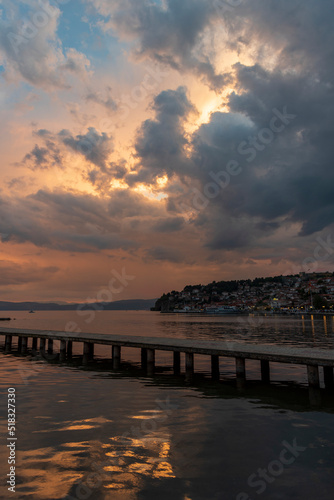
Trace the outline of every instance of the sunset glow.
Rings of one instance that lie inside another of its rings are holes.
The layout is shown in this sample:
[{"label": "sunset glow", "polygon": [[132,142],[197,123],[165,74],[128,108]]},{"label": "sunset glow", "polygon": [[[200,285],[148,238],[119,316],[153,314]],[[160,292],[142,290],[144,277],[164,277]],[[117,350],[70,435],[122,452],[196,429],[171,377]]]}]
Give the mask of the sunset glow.
[{"label": "sunset glow", "polygon": [[[233,2],[224,10],[221,2],[136,0],[23,1],[1,1],[0,63],[2,124],[0,140],[2,152],[1,174],[0,260],[2,300],[55,300],[79,301],[96,294],[108,284],[107,273],[125,268],[127,273],[135,277],[118,298],[155,298],[170,288],[181,289],[189,283],[303,272],[303,261],[313,255],[319,237],[326,239],[331,234],[333,219],[331,148],[333,81],[329,49],[332,32],[325,6],[319,14],[313,1],[287,12],[281,3]],[[331,259],[317,261],[317,270],[333,269]],[[31,23],[31,36],[23,31],[26,22]],[[226,173],[231,163],[239,165],[233,173]],[[303,17],[303,27],[296,19]],[[277,29],[277,19],[284,20]]]}]

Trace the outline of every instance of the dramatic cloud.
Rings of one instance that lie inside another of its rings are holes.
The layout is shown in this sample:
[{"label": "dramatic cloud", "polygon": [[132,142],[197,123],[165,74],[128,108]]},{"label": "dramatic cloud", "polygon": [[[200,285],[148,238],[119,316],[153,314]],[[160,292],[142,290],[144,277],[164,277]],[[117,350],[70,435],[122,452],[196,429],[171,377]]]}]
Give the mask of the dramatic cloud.
[{"label": "dramatic cloud", "polygon": [[151,260],[158,261],[168,261],[174,263],[178,263],[182,261],[183,259],[182,253],[178,250],[171,248],[160,246],[156,246],[158,247],[153,247],[147,250],[146,255],[147,258]]},{"label": "dramatic cloud", "polygon": [[189,166],[184,153],[184,149],[188,142],[184,130],[184,122],[190,112],[195,110],[186,96],[186,88],[180,87],[175,91],[170,90],[161,92],[154,100],[153,109],[156,114],[156,120],[146,120],[142,125],[138,133],[135,145],[136,153],[136,157],[140,159],[140,167],[137,174],[129,174],[127,179],[130,183],[150,181],[167,174],[170,178],[175,173],[180,175],[188,170]]},{"label": "dramatic cloud", "polygon": [[98,2],[97,7],[102,14],[108,18],[104,25],[105,29],[112,28],[123,37],[134,40],[134,54],[136,58],[148,58],[182,72],[191,71],[197,75],[202,77],[215,89],[220,89],[228,78],[216,71],[214,62],[210,57],[210,52],[203,51],[203,38],[207,35],[206,30],[215,21],[220,14],[220,6],[211,1],[207,2],[202,0],[166,0],[166,2],[156,3],[147,0],[139,2],[135,0],[123,0],[114,2]]},{"label": "dramatic cloud", "polygon": [[108,204],[106,200],[101,200],[92,196],[60,192],[48,192],[41,190],[35,194],[27,197],[22,200],[12,200],[4,198],[0,201],[2,217],[0,223],[0,231],[3,242],[14,242],[21,243],[30,242],[37,246],[64,251],[81,252],[89,252],[97,250],[122,248],[127,249],[134,247],[135,243],[120,233],[120,222],[110,218],[108,212]]},{"label": "dramatic cloud", "polygon": [[89,163],[98,167],[98,171],[92,171],[90,180],[94,184],[97,179],[93,172],[101,172],[111,174],[115,171],[115,176],[121,177],[125,174],[123,165],[117,166],[111,163],[109,165],[108,160],[113,151],[113,139],[104,132],[100,133],[93,127],[90,127],[85,134],[79,134],[75,135],[68,130],[62,130],[57,133],[53,133],[45,129],[41,129],[34,132],[34,136],[40,139],[44,144],[40,146],[36,144],[30,153],[26,154],[23,162],[30,162],[33,169],[46,169],[56,165],[62,167],[62,157],[66,149],[82,157]]},{"label": "dramatic cloud", "polygon": [[107,160],[113,150],[113,140],[104,131],[100,134],[94,127],[90,127],[86,134],[73,136],[71,132],[67,130],[63,130],[58,133],[58,136],[63,143],[64,144],[74,151],[84,156],[86,160],[94,164],[99,167],[104,171],[107,167]]},{"label": "dramatic cloud", "polygon": [[[331,250],[334,231],[333,163],[334,103],[334,8],[331,0],[281,0],[140,0],[89,0],[51,5],[48,0],[21,0],[15,3],[5,0],[1,3],[0,70],[4,131],[0,138],[2,153],[0,203],[0,231],[5,261],[11,262],[9,252],[14,248],[18,259],[27,264],[26,248],[44,252],[42,270],[52,266],[54,253],[59,264],[68,252],[82,263],[87,253],[96,254],[96,269],[118,253],[119,258],[134,263],[143,279],[158,268],[161,293],[173,279],[182,285],[193,280],[223,279],[304,270],[304,259],[312,259],[320,237]],[[328,250],[329,260],[316,265],[330,268],[332,255]],[[169,270],[162,280],[161,265]]]},{"label": "dramatic cloud", "polygon": [[15,4],[6,0],[1,4],[3,5],[2,16],[0,20],[0,56],[2,60],[2,64],[5,68],[5,77],[11,81],[17,81],[20,77],[34,86],[46,89],[53,88],[63,89],[71,87],[66,78],[68,72],[83,77],[89,68],[90,63],[87,57],[72,47],[64,51],[57,35],[57,30],[61,12],[59,8],[51,5],[47,0],[40,1],[34,0]]},{"label": "dramatic cloud", "polygon": [[24,158],[24,162],[30,166],[32,170],[43,169],[48,169],[56,165],[56,166],[61,167],[62,165],[62,157],[61,152],[59,148],[56,143],[51,140],[46,136],[45,139],[45,146],[40,147],[40,146],[36,144],[30,153],[26,154]]}]

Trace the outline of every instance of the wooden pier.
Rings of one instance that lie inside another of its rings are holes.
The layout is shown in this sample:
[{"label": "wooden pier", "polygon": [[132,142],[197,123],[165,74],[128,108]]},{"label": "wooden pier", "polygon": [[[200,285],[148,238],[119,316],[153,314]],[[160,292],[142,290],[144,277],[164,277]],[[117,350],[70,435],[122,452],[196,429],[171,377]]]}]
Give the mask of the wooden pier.
[{"label": "wooden pier", "polygon": [[293,348],[286,346],[248,344],[226,341],[207,341],[171,338],[155,338],[149,337],[83,333],[69,333],[57,331],[42,331],[6,328],[0,328],[0,336],[5,337],[5,352],[11,352],[13,338],[18,337],[18,351],[22,353],[28,352],[30,339],[31,341],[31,350],[39,352],[43,355],[54,353],[54,342],[59,340],[59,358],[61,362],[72,357],[72,343],[77,342],[83,344],[83,364],[88,364],[94,357],[94,344],[110,346],[112,351],[112,368],[118,370],[121,366],[121,347],[128,347],[141,349],[141,362],[148,375],[153,375],[155,366],[155,351],[173,351],[173,369],[175,374],[181,374],[181,353],[185,353],[185,372],[186,378],[191,379],[194,372],[194,354],[211,356],[211,364],[212,376],[215,380],[219,380],[219,358],[235,358],[237,384],[242,386],[246,380],[246,359],[260,361],[261,376],[262,382],[270,383],[270,362],[286,363],[306,366],[309,388],[319,388],[319,368],[322,367],[326,389],[334,389],[334,383],[333,371],[334,365],[334,351],[309,348]]}]

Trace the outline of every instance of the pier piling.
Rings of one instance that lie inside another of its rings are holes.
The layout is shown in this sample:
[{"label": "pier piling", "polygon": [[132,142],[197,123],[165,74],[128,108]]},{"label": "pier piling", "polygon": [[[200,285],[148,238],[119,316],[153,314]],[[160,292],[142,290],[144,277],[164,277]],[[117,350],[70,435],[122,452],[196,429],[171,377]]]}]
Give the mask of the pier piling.
[{"label": "pier piling", "polygon": [[11,351],[12,343],[12,336],[10,335],[6,335],[5,338],[5,352],[9,352]]},{"label": "pier piling", "polygon": [[66,342],[65,340],[61,340],[60,343],[60,361],[65,361],[66,359]]},{"label": "pier piling", "polygon": [[34,337],[32,341],[32,350],[33,352],[37,352],[38,346],[38,338],[36,337]]},{"label": "pier piling", "polygon": [[93,360],[94,358],[94,343],[89,343],[89,360]]},{"label": "pier piling", "polygon": [[84,342],[83,349],[83,364],[86,365],[89,363],[90,357],[91,348],[90,347],[90,343],[88,342]]},{"label": "pier piling", "polygon": [[213,380],[219,380],[220,376],[219,365],[219,356],[215,355],[212,355],[211,358],[211,375]]},{"label": "pier piling", "polygon": [[192,353],[186,352],[185,355],[185,362],[186,376],[186,380],[189,381],[193,378],[194,370],[194,354]]},{"label": "pier piling", "polygon": [[243,390],[245,386],[246,380],[245,358],[237,357],[235,358],[236,368],[236,378],[237,388],[241,390]]},{"label": "pier piling", "polygon": [[262,382],[267,383],[271,382],[270,381],[270,366],[269,361],[265,360],[261,360],[261,378]]},{"label": "pier piling", "polygon": [[155,350],[153,349],[147,349],[147,375],[149,376],[153,376],[154,372],[155,364]]},{"label": "pier piling", "polygon": [[117,345],[113,345],[112,348],[112,359],[113,369],[115,370],[119,370],[120,366],[121,354],[121,347]]},{"label": "pier piling", "polygon": [[51,339],[48,339],[48,349],[47,351],[49,355],[52,355],[53,353],[53,339],[49,338]]},{"label": "pier piling", "polygon": [[324,366],[323,368],[324,378],[325,388],[328,389],[333,389],[334,385],[333,368],[334,367],[328,366]]},{"label": "pier piling", "polygon": [[67,359],[71,359],[72,357],[73,343],[72,341],[68,341],[67,344]]},{"label": "pier piling", "polygon": [[180,375],[181,369],[181,353],[178,351],[174,351],[173,354],[173,367],[174,375]]},{"label": "pier piling", "polygon": [[45,355],[45,351],[46,339],[44,338],[40,338],[40,346],[39,350],[41,355],[43,356]]},{"label": "pier piling", "polygon": [[141,366],[143,370],[146,370],[147,368],[147,349],[145,348],[141,348]]},{"label": "pier piling", "polygon": [[315,388],[319,388],[319,373],[318,366],[314,365],[307,365],[308,380],[309,386]]},{"label": "pier piling", "polygon": [[19,337],[18,340],[18,345],[17,349],[18,353],[21,353],[22,351],[22,337]]},{"label": "pier piling", "polygon": [[28,341],[28,337],[22,337],[22,341],[21,350],[22,354],[26,354],[27,353]]}]

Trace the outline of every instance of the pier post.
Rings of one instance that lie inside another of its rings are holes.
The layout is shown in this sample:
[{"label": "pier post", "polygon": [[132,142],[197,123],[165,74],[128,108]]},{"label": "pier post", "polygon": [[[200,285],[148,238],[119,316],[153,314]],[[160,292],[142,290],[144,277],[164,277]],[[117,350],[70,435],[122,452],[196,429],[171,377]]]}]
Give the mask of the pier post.
[{"label": "pier post", "polygon": [[186,352],[185,355],[185,362],[186,376],[186,380],[189,381],[193,378],[194,370],[194,355],[195,354]]},{"label": "pier post", "polygon": [[24,355],[27,351],[28,341],[28,337],[22,337],[21,353],[22,352]]},{"label": "pier post", "polygon": [[83,364],[86,365],[88,364],[90,357],[90,343],[88,342],[84,342],[83,345]]},{"label": "pier post", "polygon": [[72,341],[68,341],[67,346],[67,358],[69,359],[73,358],[72,357],[73,342]]},{"label": "pier post", "polygon": [[38,345],[38,339],[37,337],[33,337],[32,345],[32,349],[33,353],[37,353]]},{"label": "pier post", "polygon": [[261,378],[262,382],[267,383],[271,382],[270,381],[270,366],[269,361],[265,360],[261,360]]},{"label": "pier post", "polygon": [[65,361],[66,359],[66,342],[65,340],[61,340],[60,343],[60,361]]},{"label": "pier post", "polygon": [[46,355],[45,354],[45,351],[46,339],[44,338],[40,338],[40,344],[39,351],[42,356]]},{"label": "pier post", "polygon": [[121,347],[117,345],[113,345],[112,348],[112,355],[113,369],[118,370],[119,370],[120,366],[121,354]]},{"label": "pier post", "polygon": [[245,359],[245,358],[236,357],[235,359],[236,365],[236,374],[237,388],[242,390],[245,386],[246,378]]},{"label": "pier post", "polygon": [[213,380],[219,380],[220,376],[219,365],[219,356],[217,355],[211,355],[211,375]]},{"label": "pier post", "polygon": [[153,376],[154,372],[155,364],[155,350],[153,349],[147,349],[147,375],[149,376]]},{"label": "pier post", "polygon": [[22,337],[18,337],[18,353],[21,353],[22,349]]},{"label": "pier post", "polygon": [[6,335],[5,340],[5,350],[6,352],[10,352],[11,351],[12,343],[12,336],[10,335]]},{"label": "pier post", "polygon": [[333,367],[329,366],[323,366],[324,380],[326,390],[327,389],[332,389],[334,386]]},{"label": "pier post", "polygon": [[307,365],[308,381],[310,387],[319,388],[319,373],[318,366],[314,365]]},{"label": "pier post", "polygon": [[94,359],[94,343],[89,343],[89,359],[92,360]]},{"label": "pier post", "polygon": [[47,351],[49,355],[52,355],[53,353],[53,339],[49,338],[51,339],[48,339],[48,351]]},{"label": "pier post", "polygon": [[147,349],[145,348],[141,348],[141,366],[143,370],[146,370],[147,368]]},{"label": "pier post", "polygon": [[180,354],[182,354],[178,351],[173,351],[173,367],[174,375],[179,375],[181,370],[181,358]]}]

